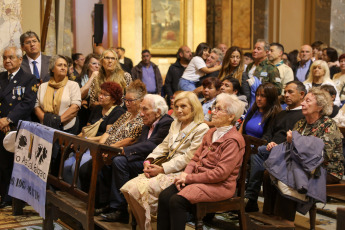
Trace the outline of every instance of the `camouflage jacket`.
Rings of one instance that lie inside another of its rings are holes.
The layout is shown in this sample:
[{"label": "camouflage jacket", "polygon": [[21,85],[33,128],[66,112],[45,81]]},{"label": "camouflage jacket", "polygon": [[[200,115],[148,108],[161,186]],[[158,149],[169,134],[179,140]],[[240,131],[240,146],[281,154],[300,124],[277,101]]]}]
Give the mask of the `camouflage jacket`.
[{"label": "camouflage jacket", "polygon": [[[267,60],[262,61],[256,68],[254,74],[261,82],[262,83],[266,82],[270,82],[274,84],[278,88],[279,92],[279,96],[281,94],[282,90],[281,80],[278,68]],[[250,70],[254,64],[255,63],[250,63],[246,69],[246,71],[248,74]]]},{"label": "camouflage jacket", "polygon": [[321,138],[324,142],[325,146],[324,147],[324,161],[323,163],[326,168],[328,173],[340,179],[342,179],[344,172],[344,168],[343,164],[344,158],[342,148],[342,135],[339,129],[336,124],[332,119],[327,116],[323,116],[312,124],[307,124],[306,119],[304,118],[297,122],[294,127],[294,130],[305,136],[313,136]]}]

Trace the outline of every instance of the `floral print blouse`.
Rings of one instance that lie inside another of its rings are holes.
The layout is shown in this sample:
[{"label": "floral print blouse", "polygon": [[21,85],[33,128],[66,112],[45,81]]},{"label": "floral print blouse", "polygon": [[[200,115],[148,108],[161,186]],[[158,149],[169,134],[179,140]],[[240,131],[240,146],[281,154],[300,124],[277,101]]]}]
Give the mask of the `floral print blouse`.
[{"label": "floral print blouse", "polygon": [[128,111],[120,117],[112,126],[107,132],[109,136],[105,142],[104,144],[107,145],[111,145],[126,138],[134,138],[134,139],[138,138],[142,131],[143,125],[144,125],[141,117],[139,113],[138,114],[135,118],[126,123],[127,119],[132,115]]},{"label": "floral print blouse", "polygon": [[304,118],[300,120],[295,124],[294,129],[304,136],[313,136],[321,138],[324,142],[325,146],[324,147],[324,161],[323,163],[326,168],[328,173],[340,179],[342,179],[344,172],[344,168],[343,164],[344,158],[342,148],[342,138],[343,136],[336,124],[332,119],[327,116],[323,116],[312,124],[307,124],[306,119]]}]

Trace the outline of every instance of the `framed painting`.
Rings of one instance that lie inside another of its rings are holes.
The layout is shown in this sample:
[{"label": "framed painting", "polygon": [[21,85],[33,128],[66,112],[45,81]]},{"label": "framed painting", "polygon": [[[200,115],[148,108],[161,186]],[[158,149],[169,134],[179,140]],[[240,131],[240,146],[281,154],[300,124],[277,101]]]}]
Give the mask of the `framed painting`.
[{"label": "framed painting", "polygon": [[181,45],[185,44],[186,40],[185,36],[186,6],[186,0],[143,0],[143,48],[149,50],[154,55],[175,55],[178,49]]}]

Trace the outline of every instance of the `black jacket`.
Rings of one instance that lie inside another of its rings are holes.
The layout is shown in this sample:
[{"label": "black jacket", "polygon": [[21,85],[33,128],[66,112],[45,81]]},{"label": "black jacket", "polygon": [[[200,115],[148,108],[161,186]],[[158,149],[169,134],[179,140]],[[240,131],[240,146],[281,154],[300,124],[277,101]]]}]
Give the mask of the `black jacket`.
[{"label": "black jacket", "polygon": [[133,64],[132,60],[126,57],[124,57],[124,64],[120,63],[122,69],[126,72],[131,73],[132,67],[133,69]]},{"label": "black jacket", "polygon": [[149,154],[162,142],[167,135],[168,135],[171,124],[173,122],[173,118],[168,115],[164,115],[159,121],[154,128],[150,138],[147,138],[149,133],[150,127],[146,126],[143,127],[142,132],[136,143],[130,146],[126,147],[124,147],[124,151],[128,161],[136,161],[145,160],[148,155]]},{"label": "black jacket", "polygon": [[165,81],[164,89],[166,94],[170,97],[177,91],[179,90],[178,86],[179,80],[183,74],[184,70],[185,72],[185,67],[182,66],[178,60],[170,66],[166,76]]}]

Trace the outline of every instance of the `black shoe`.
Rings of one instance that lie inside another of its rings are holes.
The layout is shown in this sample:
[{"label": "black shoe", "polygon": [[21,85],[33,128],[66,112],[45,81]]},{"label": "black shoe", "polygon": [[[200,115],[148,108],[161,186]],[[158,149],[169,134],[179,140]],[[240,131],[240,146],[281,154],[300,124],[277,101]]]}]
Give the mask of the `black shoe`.
[{"label": "black shoe", "polygon": [[245,212],[258,212],[259,210],[257,202],[257,200],[253,200],[249,199],[247,203],[245,208]]},{"label": "black shoe", "polygon": [[0,203],[0,209],[4,208],[8,206],[11,206],[12,205],[12,201],[4,201]]},{"label": "black shoe", "polygon": [[126,224],[130,223],[129,222],[129,215],[127,211],[121,211],[117,210],[119,211],[111,212],[106,214],[102,214],[100,215],[103,219],[104,221],[113,222],[118,222]]},{"label": "black shoe", "polygon": [[112,209],[112,207],[111,209],[109,205],[106,206],[101,208],[96,208],[94,211],[94,216],[97,216],[101,214],[105,214],[113,211],[117,211],[115,210]]}]

